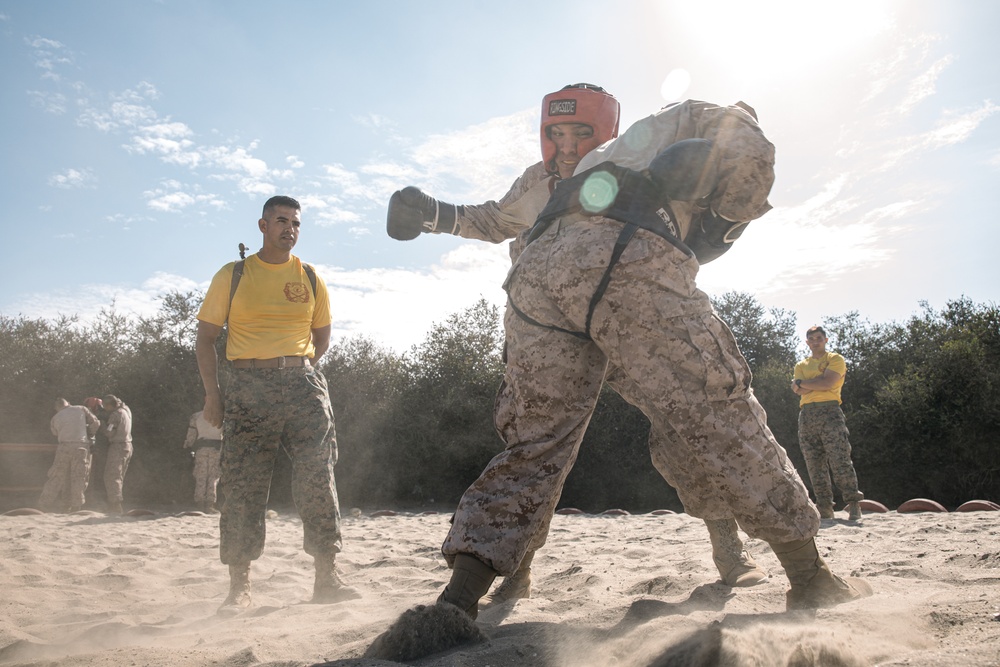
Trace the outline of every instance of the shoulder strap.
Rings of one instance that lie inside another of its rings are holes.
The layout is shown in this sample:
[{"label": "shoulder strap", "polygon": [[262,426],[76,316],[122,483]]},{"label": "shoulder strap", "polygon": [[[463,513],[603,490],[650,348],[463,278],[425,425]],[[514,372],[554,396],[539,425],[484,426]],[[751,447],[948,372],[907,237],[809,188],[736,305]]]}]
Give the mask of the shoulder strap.
[{"label": "shoulder strap", "polygon": [[315,300],[317,285],[317,279],[315,271],[313,267],[309,263],[302,262],[302,265],[307,275],[311,285],[314,298]]},{"label": "shoulder strap", "polygon": [[234,264],[231,282],[231,286],[229,298],[229,303],[230,309],[236,291],[242,277],[245,261],[241,259],[235,262]]}]

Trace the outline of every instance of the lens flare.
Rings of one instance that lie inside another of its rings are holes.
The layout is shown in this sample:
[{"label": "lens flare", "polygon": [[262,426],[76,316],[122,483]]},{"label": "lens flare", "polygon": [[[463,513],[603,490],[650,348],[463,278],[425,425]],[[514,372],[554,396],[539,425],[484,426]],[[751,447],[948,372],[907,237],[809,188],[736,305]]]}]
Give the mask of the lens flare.
[{"label": "lens flare", "polygon": [[613,203],[618,193],[619,187],[615,178],[607,172],[596,172],[588,177],[580,189],[579,199],[582,206],[588,213],[595,213],[605,209]]}]

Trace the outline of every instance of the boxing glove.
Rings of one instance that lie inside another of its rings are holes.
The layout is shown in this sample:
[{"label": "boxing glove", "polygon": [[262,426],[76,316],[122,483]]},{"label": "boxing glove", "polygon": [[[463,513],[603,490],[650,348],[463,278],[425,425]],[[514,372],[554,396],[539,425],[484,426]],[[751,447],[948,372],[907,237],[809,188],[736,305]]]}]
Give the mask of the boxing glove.
[{"label": "boxing glove", "polygon": [[408,186],[395,192],[390,198],[387,213],[387,233],[392,238],[403,241],[415,239],[422,232],[455,233],[457,210],[455,205],[439,201],[427,195],[414,186]]},{"label": "boxing glove", "polygon": [[718,179],[718,162],[712,151],[713,143],[709,140],[696,138],[683,140],[670,145],[654,157],[647,170],[649,176],[661,194],[669,200],[686,201],[695,201],[709,196],[716,186]]}]

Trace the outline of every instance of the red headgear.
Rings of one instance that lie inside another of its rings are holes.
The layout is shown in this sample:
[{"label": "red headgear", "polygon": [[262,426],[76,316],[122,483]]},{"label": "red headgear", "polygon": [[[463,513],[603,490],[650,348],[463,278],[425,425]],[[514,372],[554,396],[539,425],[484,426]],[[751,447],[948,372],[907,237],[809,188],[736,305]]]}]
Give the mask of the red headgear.
[{"label": "red headgear", "polygon": [[92,412],[96,412],[96,410],[103,407],[101,398],[90,397],[85,399],[84,403],[87,408]]},{"label": "red headgear", "polygon": [[543,98],[540,129],[541,147],[544,164],[549,171],[556,171],[551,163],[555,159],[557,148],[548,135],[549,127],[562,123],[579,123],[589,125],[594,131],[593,137],[579,145],[577,154],[581,157],[595,148],[618,135],[620,106],[617,100],[602,88],[592,84],[581,83],[568,85],[559,91],[548,94]]}]

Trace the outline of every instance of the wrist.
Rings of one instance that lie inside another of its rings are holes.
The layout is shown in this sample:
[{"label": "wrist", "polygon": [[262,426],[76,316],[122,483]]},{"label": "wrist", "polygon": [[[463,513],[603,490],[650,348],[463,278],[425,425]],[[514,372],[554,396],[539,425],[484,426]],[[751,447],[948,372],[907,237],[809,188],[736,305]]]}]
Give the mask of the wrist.
[{"label": "wrist", "polygon": [[796,387],[801,389],[802,387],[802,379],[797,379],[793,381]]}]

